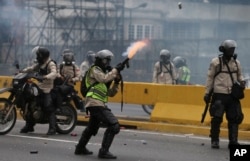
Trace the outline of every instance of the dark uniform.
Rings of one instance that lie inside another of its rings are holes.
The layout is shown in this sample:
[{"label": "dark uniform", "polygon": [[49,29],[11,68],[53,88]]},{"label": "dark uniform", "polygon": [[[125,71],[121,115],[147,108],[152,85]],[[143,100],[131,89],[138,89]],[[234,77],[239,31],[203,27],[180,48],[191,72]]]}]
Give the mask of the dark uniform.
[{"label": "dark uniform", "polygon": [[[95,136],[97,133],[101,123],[107,126],[107,128],[104,134],[101,148],[100,148],[98,156],[100,158],[115,159],[116,157],[108,151],[113,141],[115,135],[119,133],[120,129],[118,120],[111,111],[106,105],[108,101],[108,96],[113,96],[117,93],[118,89],[119,79],[119,72],[124,69],[124,65],[119,64],[114,68],[109,71],[105,72],[109,68],[109,64],[113,55],[110,51],[106,50],[101,50],[96,55],[96,59],[95,64],[89,71],[87,75],[87,87],[94,83],[96,84],[88,91],[86,96],[85,103],[86,110],[90,113],[90,117],[89,122],[86,128],[83,132],[78,144],[77,145],[75,150],[75,154],[80,155],[78,154],[88,155],[93,153],[87,149],[86,146],[92,135]],[[110,83],[115,80],[112,84]]]},{"label": "dark uniform", "polygon": [[211,142],[211,148],[219,148],[219,140],[220,126],[222,122],[224,111],[226,114],[226,118],[228,122],[228,126],[229,146],[234,144],[238,144],[238,125],[242,122],[243,118],[243,114],[241,109],[241,105],[239,100],[232,97],[231,92],[232,87],[233,83],[230,76],[229,71],[226,65],[227,64],[232,74],[234,81],[239,81],[243,87],[244,85],[243,79],[240,62],[236,59],[236,55],[234,55],[234,51],[236,47],[236,42],[233,40],[225,40],[218,49],[223,53],[221,56],[212,59],[207,75],[206,88],[204,100],[207,104],[210,100],[209,95],[209,91],[213,90],[212,100],[211,101],[211,105],[209,111],[212,118],[211,121],[211,128],[210,132]]}]

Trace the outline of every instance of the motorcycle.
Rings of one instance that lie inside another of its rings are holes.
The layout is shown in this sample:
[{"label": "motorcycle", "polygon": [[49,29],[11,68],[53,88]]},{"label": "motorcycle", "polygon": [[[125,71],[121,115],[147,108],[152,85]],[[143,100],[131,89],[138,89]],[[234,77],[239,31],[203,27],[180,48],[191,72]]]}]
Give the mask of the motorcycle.
[{"label": "motorcycle", "polygon": [[[12,87],[8,88],[4,88],[0,89],[0,94],[9,93],[9,96],[6,98],[0,98],[0,135],[6,134],[12,130],[16,122],[17,116],[17,111],[19,111],[21,116],[25,121],[30,114],[36,123],[44,124],[48,124],[48,119],[44,113],[41,103],[42,99],[39,96],[42,92],[37,85],[35,81],[41,81],[38,76],[33,73],[19,73],[14,76],[12,83]],[[67,134],[71,132],[75,127],[77,123],[77,115],[76,108],[80,107],[74,107],[71,103],[72,98],[75,97],[75,93],[71,92],[66,95],[63,95],[63,100],[60,106],[56,108],[56,127],[56,132],[60,134]],[[56,102],[53,96],[53,91],[52,93],[53,104],[56,106]],[[62,84],[63,87],[66,84]]]}]

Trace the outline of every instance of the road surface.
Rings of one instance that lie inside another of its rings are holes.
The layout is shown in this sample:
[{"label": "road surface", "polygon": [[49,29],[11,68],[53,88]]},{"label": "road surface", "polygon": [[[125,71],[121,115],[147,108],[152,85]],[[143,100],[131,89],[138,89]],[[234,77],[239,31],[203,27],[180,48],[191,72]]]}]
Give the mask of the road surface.
[{"label": "road surface", "polygon": [[[113,154],[117,155],[119,161],[229,161],[229,151],[227,148],[228,141],[221,138],[221,149],[215,150],[210,148],[210,141],[208,137],[196,136],[192,134],[178,134],[164,133],[126,129],[121,129],[120,133],[116,136],[110,150]],[[78,156],[74,155],[74,150],[81,133],[85,126],[77,126],[72,133],[67,135],[62,135],[46,136],[48,125],[36,124],[34,133],[24,134],[19,133],[20,128],[24,125],[24,121],[18,120],[16,125],[14,128],[9,134],[0,136],[0,161],[84,161],[92,161],[101,160],[97,158],[98,150],[101,146],[102,136],[105,131],[102,127],[96,137],[92,137],[88,145],[87,144],[88,149],[94,152],[94,154],[89,156]],[[250,144],[250,142],[243,141],[241,143]],[[71,134],[77,134],[73,137]]]}]

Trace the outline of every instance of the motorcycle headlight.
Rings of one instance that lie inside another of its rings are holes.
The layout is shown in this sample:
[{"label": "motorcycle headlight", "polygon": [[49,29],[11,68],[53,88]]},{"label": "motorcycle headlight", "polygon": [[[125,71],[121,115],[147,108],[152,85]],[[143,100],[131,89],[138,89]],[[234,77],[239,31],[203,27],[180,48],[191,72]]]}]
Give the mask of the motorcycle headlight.
[{"label": "motorcycle headlight", "polygon": [[18,80],[13,80],[13,85],[14,87],[19,85],[19,84]]},{"label": "motorcycle headlight", "polygon": [[39,91],[37,87],[33,85],[29,84],[25,85],[23,89],[24,92],[24,96],[27,98],[33,98],[33,96],[38,96],[39,95]]},{"label": "motorcycle headlight", "polygon": [[34,86],[30,89],[32,90],[30,91],[32,95],[37,96],[38,96],[38,88]]}]

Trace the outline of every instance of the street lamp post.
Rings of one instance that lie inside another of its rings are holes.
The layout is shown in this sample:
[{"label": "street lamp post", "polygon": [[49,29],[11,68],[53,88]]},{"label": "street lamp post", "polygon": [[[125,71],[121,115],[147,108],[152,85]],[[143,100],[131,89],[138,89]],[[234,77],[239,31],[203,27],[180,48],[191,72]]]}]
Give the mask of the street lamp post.
[{"label": "street lamp post", "polygon": [[[147,5],[146,1],[145,3],[143,3],[135,7],[131,8],[124,8],[128,10],[129,10],[129,28],[128,33],[129,33],[131,32],[132,28],[132,11],[139,8],[145,8]],[[130,35],[130,33],[129,35],[129,40],[133,39],[132,38]]]}]

